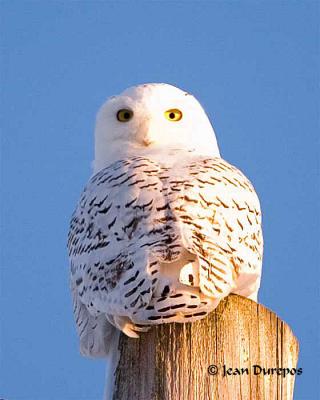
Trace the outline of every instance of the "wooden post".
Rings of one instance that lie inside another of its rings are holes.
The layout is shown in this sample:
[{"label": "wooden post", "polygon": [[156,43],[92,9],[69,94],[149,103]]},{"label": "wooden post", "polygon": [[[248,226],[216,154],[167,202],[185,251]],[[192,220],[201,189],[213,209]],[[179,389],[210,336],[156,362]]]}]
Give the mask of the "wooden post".
[{"label": "wooden post", "polygon": [[[179,324],[165,324],[153,328],[147,333],[141,334],[140,339],[131,339],[122,335],[119,342],[120,359],[116,372],[113,400],[263,400],[291,400],[293,396],[295,373],[298,357],[298,342],[288,325],[267,308],[248,299],[235,295],[230,295],[220,303],[217,309],[204,319],[193,323]],[[224,376],[224,371],[230,367],[235,374]],[[260,368],[264,368],[269,374],[264,375]],[[208,371],[210,365],[211,376]]]}]

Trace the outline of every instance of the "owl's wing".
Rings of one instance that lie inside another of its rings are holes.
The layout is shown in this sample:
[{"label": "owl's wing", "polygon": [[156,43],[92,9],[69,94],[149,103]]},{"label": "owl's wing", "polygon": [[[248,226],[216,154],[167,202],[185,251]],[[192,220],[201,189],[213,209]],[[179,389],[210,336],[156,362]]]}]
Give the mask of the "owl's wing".
[{"label": "owl's wing", "polygon": [[[213,310],[222,298],[233,292],[256,300],[261,278],[263,245],[260,204],[253,186],[240,170],[220,158],[207,158],[195,155],[191,161],[186,157],[169,169],[163,177],[169,206],[167,217],[171,219],[170,224],[178,223],[178,234],[180,241],[175,239],[174,244],[181,249],[178,260],[168,257],[160,263],[159,285],[168,277],[172,278],[172,271],[178,269],[177,281],[190,288],[189,294],[179,288],[172,295],[160,295],[157,289],[147,309],[138,310],[132,318],[136,324],[151,320],[153,324],[168,322],[181,322],[192,321],[201,318]],[[177,282],[171,279],[171,286],[178,288]]]},{"label": "owl's wing", "polygon": [[[149,247],[156,246],[157,238],[161,233],[155,230],[150,220],[150,213],[155,204],[162,205],[162,182],[160,178],[161,167],[151,161],[138,157],[130,160],[117,162],[106,168],[92,178],[84,190],[71,221],[68,242],[69,255],[71,267],[71,284],[74,300],[75,314],[81,341],[92,343],[92,327],[98,322],[97,334],[94,333],[95,341],[100,343],[105,328],[110,331],[109,322],[134,337],[130,324],[116,316],[130,316],[134,310],[145,307],[150,302],[157,279],[156,263]],[[135,240],[131,240],[134,235]]]},{"label": "owl's wing", "polygon": [[183,205],[184,211],[180,213],[180,218],[184,221],[185,227],[184,231],[188,244],[199,257],[200,267],[200,285],[201,291],[209,296],[221,298],[232,292],[255,299],[260,283],[262,264],[263,244],[260,203],[253,186],[241,171],[220,158],[207,159],[202,157],[189,166],[189,173],[193,178],[186,194],[187,198]]}]

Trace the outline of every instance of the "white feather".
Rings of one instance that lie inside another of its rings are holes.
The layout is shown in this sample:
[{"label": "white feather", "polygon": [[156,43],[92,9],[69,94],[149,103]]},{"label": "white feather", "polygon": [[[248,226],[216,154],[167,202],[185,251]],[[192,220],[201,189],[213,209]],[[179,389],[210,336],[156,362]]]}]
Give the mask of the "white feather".
[{"label": "white feather", "polygon": [[[137,337],[152,324],[193,321],[204,317],[218,305],[220,300],[232,292],[256,299],[261,277],[263,245],[259,200],[250,182],[238,169],[221,159],[214,132],[207,115],[197,100],[188,93],[167,84],[149,84],[130,88],[118,96],[110,98],[100,109],[96,121],[94,173],[84,190],[71,221],[68,245],[71,268],[71,286],[74,304],[74,312],[80,339],[80,348],[83,355],[108,358],[105,399],[110,398],[114,382],[114,373],[119,357],[117,348],[120,330],[128,336]],[[128,109],[132,118],[125,122],[117,120],[119,109]],[[168,120],[166,111],[178,110],[182,118],[176,121]]]}]

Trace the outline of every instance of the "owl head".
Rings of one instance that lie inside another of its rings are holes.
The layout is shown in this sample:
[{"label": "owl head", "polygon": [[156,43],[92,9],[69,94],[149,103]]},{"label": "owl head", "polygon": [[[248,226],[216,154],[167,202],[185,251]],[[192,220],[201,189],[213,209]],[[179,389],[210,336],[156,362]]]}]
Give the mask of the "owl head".
[{"label": "owl head", "polygon": [[131,156],[145,155],[163,160],[169,152],[176,150],[184,150],[210,156],[220,156],[214,131],[210,122],[204,110],[198,101],[192,95],[169,84],[157,83],[144,84],[127,89],[119,95],[109,98],[102,106],[97,115],[95,133],[95,150],[94,171],[96,172],[116,160]]}]

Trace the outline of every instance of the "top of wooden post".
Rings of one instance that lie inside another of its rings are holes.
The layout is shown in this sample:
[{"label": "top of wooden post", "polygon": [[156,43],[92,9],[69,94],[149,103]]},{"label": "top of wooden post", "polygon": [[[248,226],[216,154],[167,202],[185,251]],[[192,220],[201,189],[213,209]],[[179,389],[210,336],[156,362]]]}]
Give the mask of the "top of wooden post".
[{"label": "top of wooden post", "polygon": [[120,359],[116,374],[116,381],[113,400],[210,400],[214,399],[235,400],[255,400],[292,399],[295,376],[300,373],[296,369],[298,357],[298,342],[288,325],[277,317],[274,313],[263,306],[241,296],[230,295],[221,302],[215,311],[200,321],[183,324],[176,323],[160,325],[141,335],[140,339],[131,339],[121,334],[119,345]]}]

